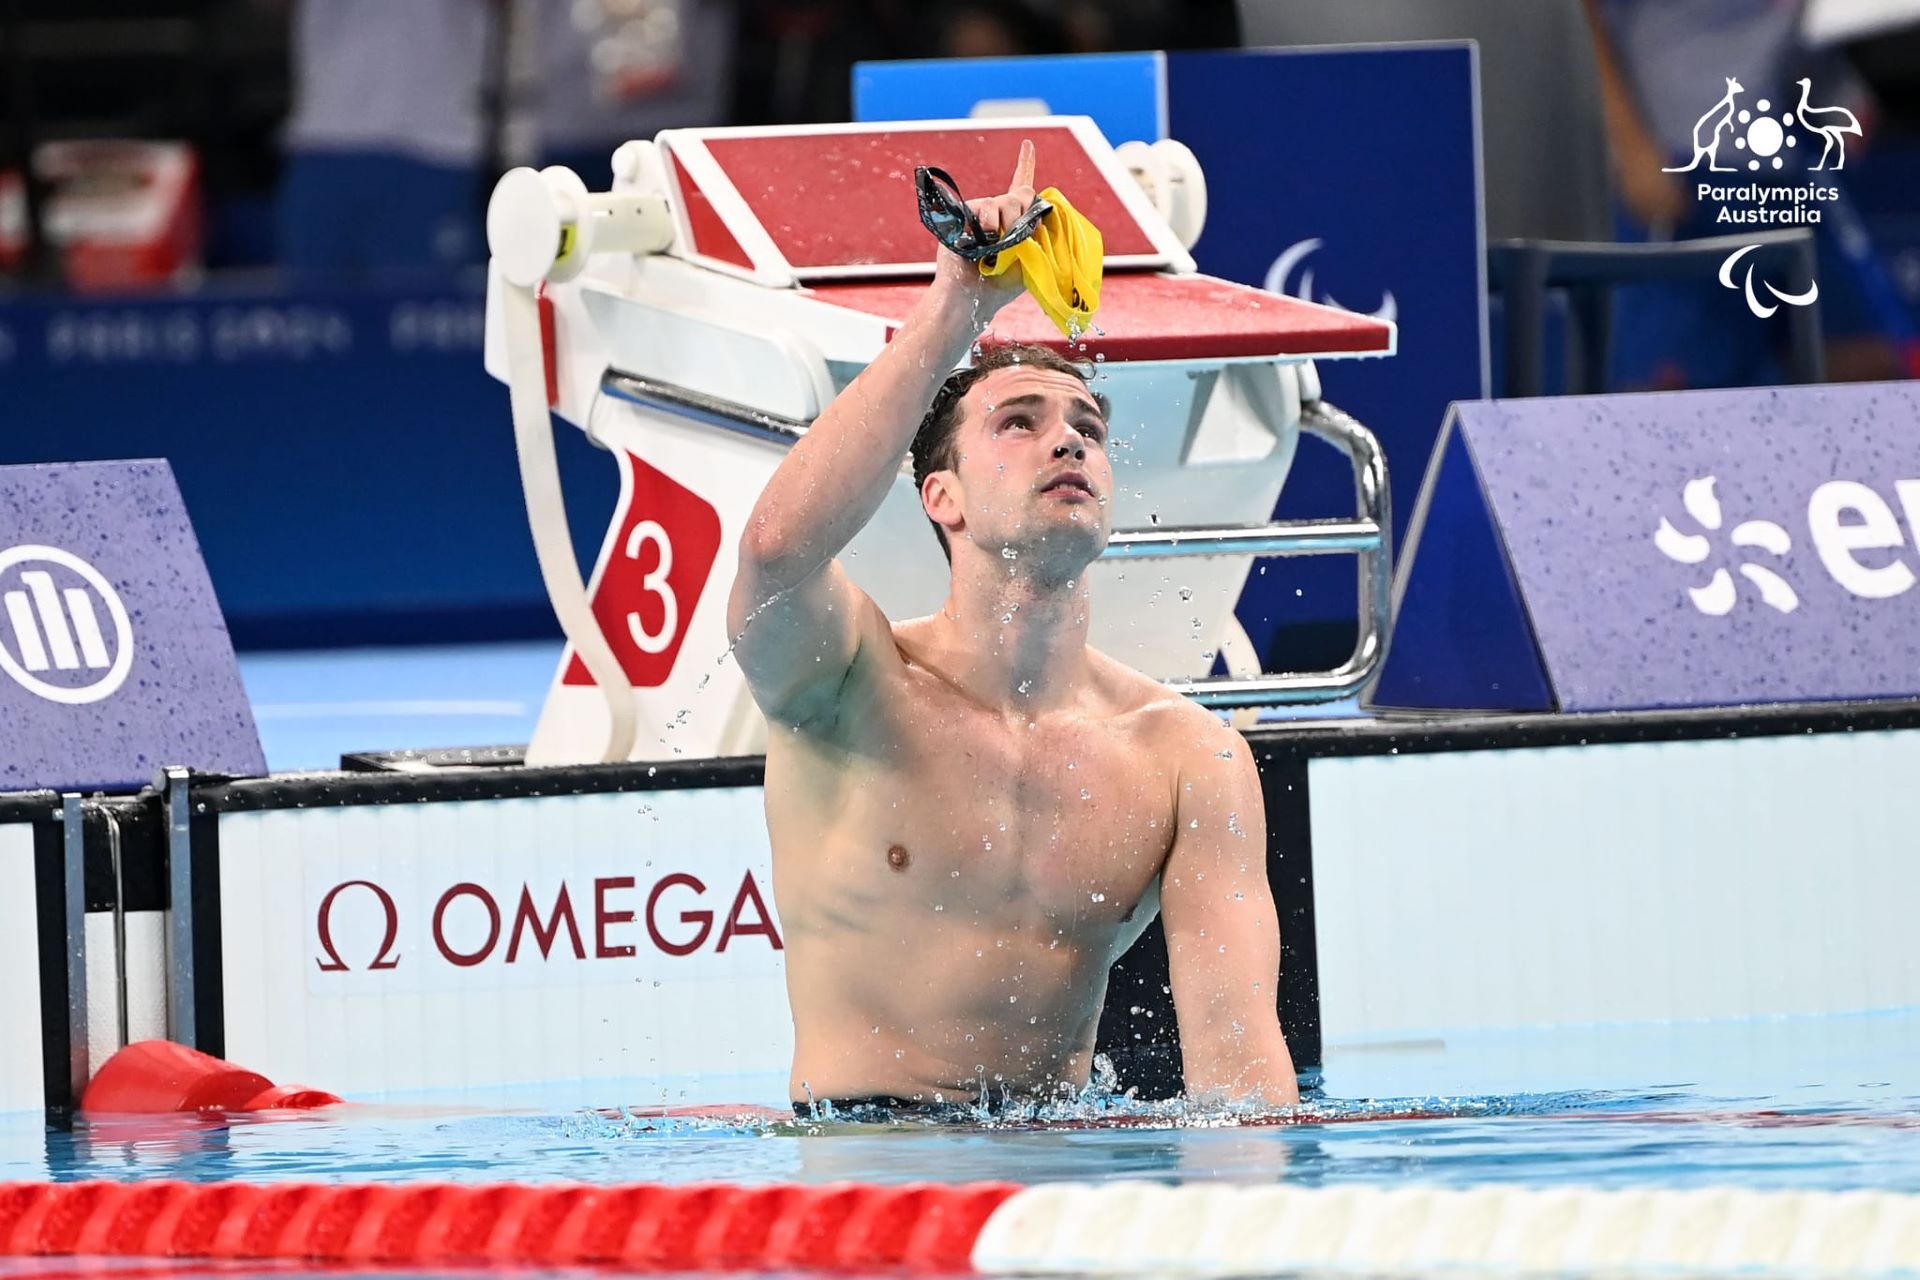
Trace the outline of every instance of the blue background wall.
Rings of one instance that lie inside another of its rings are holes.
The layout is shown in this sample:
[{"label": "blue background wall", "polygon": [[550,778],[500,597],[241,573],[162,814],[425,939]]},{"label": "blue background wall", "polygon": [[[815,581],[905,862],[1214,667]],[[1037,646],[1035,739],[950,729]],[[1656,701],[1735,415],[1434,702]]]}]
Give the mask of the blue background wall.
[{"label": "blue background wall", "polygon": [[[23,300],[0,304],[0,463],[160,456],[171,460],[235,641],[252,647],[558,635],[538,576],[520,493],[506,391],[482,369],[482,299],[478,282],[438,280],[402,289],[291,293],[265,287],[125,301]],[[558,432],[574,529],[586,556],[594,554],[618,488],[613,463],[571,428]]]}]

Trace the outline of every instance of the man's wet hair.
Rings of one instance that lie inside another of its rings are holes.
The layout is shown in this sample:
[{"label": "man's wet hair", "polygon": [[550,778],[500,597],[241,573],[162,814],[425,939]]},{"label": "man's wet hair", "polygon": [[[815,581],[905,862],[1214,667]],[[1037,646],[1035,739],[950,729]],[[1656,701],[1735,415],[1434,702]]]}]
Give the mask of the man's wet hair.
[{"label": "man's wet hair", "polygon": [[[911,448],[916,493],[922,492],[926,477],[936,471],[958,469],[957,433],[962,417],[961,405],[968,392],[987,375],[1002,368],[1022,366],[1069,374],[1091,389],[1089,371],[1049,348],[1037,345],[1015,344],[988,349],[969,366],[952,373],[940,387],[918,429]],[[951,550],[943,527],[929,517],[944,554],[951,565]],[[1092,396],[1104,421],[1110,418],[1110,404],[1106,396],[1093,391]]]}]

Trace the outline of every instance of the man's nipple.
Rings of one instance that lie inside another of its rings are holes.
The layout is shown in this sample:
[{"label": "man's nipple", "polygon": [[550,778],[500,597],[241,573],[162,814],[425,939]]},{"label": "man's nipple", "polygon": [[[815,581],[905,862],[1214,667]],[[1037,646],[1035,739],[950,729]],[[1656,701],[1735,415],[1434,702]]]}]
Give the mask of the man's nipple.
[{"label": "man's nipple", "polygon": [[889,866],[896,871],[905,871],[910,864],[911,858],[909,853],[905,847],[897,843],[889,846],[886,857]]}]

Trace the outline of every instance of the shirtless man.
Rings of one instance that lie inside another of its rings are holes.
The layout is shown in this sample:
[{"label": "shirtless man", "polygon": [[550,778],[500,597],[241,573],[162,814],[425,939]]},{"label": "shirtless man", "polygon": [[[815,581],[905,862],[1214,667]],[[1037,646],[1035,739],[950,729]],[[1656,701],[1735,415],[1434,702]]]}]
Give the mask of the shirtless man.
[{"label": "shirtless man", "polygon": [[[1277,1014],[1279,927],[1267,880],[1263,800],[1249,747],[1213,714],[1088,646],[1088,569],[1110,537],[1113,475],[1104,406],[1072,364],[1040,348],[994,353],[948,378],[999,308],[1019,293],[1018,273],[991,279],[943,248],[933,284],[885,350],[823,413],[770,479],[744,532],[728,617],[737,659],[770,726],[765,795],[796,1040],[789,1095],[796,1101],[940,1103],[1001,1095],[1046,1096],[1087,1084],[1110,967],[1159,911],[1165,922],[1187,1093],[1291,1105],[1299,1096]],[[939,614],[892,623],[833,559],[877,510],[912,446],[923,504],[951,561],[951,589]],[[1033,201],[1034,149],[1025,143],[1008,194],[971,203],[991,236]]]}]

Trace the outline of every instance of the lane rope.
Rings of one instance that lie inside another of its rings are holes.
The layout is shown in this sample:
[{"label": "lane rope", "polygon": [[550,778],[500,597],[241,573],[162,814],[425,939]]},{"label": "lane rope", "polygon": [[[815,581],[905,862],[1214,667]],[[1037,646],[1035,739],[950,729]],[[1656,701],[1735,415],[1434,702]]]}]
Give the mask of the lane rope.
[{"label": "lane rope", "polygon": [[1898,1193],[1487,1187],[1311,1187],[1136,1183],[1017,1185],[577,1185],[133,1183],[0,1183],[0,1255],[281,1260],[383,1266],[604,1266],[684,1272],[895,1269],[1035,1275],[1154,1273],[1218,1275],[1324,1270],[1354,1274],[1459,1267],[1518,1270],[1869,1276],[1920,1272],[1920,1196]]}]

